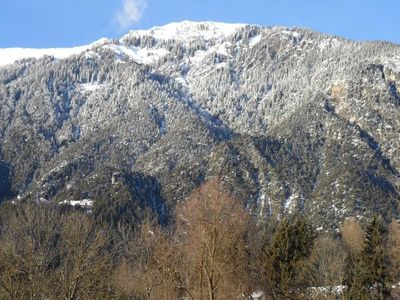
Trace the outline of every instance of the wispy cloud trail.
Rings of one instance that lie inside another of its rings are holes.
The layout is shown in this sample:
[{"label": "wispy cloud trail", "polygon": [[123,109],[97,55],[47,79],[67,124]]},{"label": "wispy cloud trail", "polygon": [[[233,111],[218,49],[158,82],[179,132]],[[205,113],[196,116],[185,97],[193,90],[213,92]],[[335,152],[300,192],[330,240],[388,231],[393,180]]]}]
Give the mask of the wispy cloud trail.
[{"label": "wispy cloud trail", "polygon": [[147,0],[122,0],[122,6],[115,15],[114,20],[118,26],[120,30],[124,30],[135,24],[140,21],[147,6]]}]

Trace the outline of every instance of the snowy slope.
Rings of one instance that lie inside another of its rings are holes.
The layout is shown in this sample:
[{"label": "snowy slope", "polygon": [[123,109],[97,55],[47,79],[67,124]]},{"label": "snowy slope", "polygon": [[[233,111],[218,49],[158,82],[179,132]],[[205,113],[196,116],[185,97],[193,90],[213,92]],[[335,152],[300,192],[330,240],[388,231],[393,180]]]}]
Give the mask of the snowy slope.
[{"label": "snowy slope", "polygon": [[53,56],[58,59],[64,59],[74,55],[76,55],[91,49],[95,47],[103,45],[110,42],[107,38],[103,38],[88,45],[79,46],[70,48],[49,48],[45,49],[29,48],[6,48],[0,49],[0,66],[3,66],[11,64],[18,60],[30,58],[34,58],[38,59],[43,57],[47,55],[49,56]]},{"label": "snowy slope", "polygon": [[[398,198],[400,161],[400,47],[389,43],[359,43],[301,28],[267,27],[252,25],[184,21],[146,30],[131,31],[119,40],[104,39],[89,45],[67,49],[0,49],[0,65],[10,64],[16,59],[52,55],[57,59],[39,60],[22,68],[16,64],[0,70],[0,174],[15,174],[9,191],[59,202],[92,199],[95,203],[99,196],[133,193],[132,199],[149,199],[148,192],[155,192],[151,205],[162,211],[163,198],[173,204],[189,195],[193,187],[205,178],[216,175],[227,179],[240,198],[246,200],[260,216],[278,216],[304,211],[316,218],[320,224],[335,220],[352,215],[364,215],[379,206],[387,211]],[[124,171],[134,169],[137,191],[130,190],[132,177]],[[396,207],[392,216],[400,216]],[[158,194],[158,180],[163,196]],[[63,59],[75,54],[75,59]]]},{"label": "snowy slope", "polygon": [[173,40],[188,43],[191,41],[201,39],[205,41],[213,40],[218,41],[231,35],[246,24],[229,24],[214,22],[196,22],[184,21],[179,23],[171,23],[167,25],[144,30],[131,31],[126,35],[121,38],[117,44],[106,38],[101,39],[91,44],[69,48],[50,48],[46,49],[24,48],[8,48],[0,49],[0,67],[11,64],[18,60],[26,58],[34,58],[38,59],[47,55],[52,56],[58,59],[64,59],[96,48],[100,46],[110,49],[118,55],[126,55],[138,63],[143,64],[151,64],[157,61],[169,52],[165,49],[152,49],[133,47],[128,47],[124,44],[127,38],[139,38],[145,36],[151,36],[157,40]]}]

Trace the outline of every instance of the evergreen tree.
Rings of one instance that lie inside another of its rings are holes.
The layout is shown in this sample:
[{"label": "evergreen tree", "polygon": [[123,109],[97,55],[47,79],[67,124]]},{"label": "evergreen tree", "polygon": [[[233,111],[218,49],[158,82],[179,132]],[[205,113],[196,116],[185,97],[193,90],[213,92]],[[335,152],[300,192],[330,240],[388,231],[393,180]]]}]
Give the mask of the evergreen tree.
[{"label": "evergreen tree", "polygon": [[385,228],[380,218],[375,215],[366,228],[364,245],[361,253],[354,259],[349,271],[348,290],[346,294],[346,298],[351,299],[385,299],[390,295],[386,285],[387,280],[386,259],[384,250],[385,243],[384,239],[385,235]]},{"label": "evergreen tree", "polygon": [[384,246],[385,229],[380,218],[379,219],[376,215],[371,221],[366,230],[366,237],[361,259],[364,269],[366,270],[363,282],[365,287],[376,289],[375,293],[378,299],[385,299],[388,294],[386,283],[387,278],[385,261]]},{"label": "evergreen tree", "polygon": [[265,269],[268,280],[272,290],[272,298],[294,298],[294,289],[296,286],[296,279],[297,275],[301,270],[301,263],[310,255],[315,238],[315,234],[309,223],[304,218],[298,218],[293,222],[286,219],[279,224],[273,237],[271,245],[266,250],[265,265]]}]

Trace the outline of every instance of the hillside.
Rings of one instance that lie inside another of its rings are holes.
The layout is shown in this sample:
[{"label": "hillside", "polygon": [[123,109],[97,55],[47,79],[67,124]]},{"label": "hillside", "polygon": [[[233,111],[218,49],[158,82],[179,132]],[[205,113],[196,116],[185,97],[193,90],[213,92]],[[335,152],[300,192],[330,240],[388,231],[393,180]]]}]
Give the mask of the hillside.
[{"label": "hillside", "polygon": [[366,216],[378,211],[387,217],[400,218],[399,202],[400,194],[400,46],[384,42],[356,42],[299,28],[263,27],[252,25],[186,21],[146,30],[132,31],[118,40],[103,39],[90,45],[69,49],[0,49],[0,199],[26,199],[60,202],[91,200],[96,211],[116,206],[131,210],[138,216],[147,207],[166,219],[178,202],[186,198],[194,188],[209,178],[219,176],[237,198],[261,218],[279,218],[288,214],[305,213],[319,226],[333,226],[348,216]]}]

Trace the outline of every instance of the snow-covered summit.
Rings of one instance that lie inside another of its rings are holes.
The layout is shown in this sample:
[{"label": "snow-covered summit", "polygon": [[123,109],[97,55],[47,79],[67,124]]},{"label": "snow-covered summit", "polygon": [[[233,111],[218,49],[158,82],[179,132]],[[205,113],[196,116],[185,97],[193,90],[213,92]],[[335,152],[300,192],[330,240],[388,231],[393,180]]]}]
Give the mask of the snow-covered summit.
[{"label": "snow-covered summit", "polygon": [[224,38],[231,35],[241,28],[247,25],[245,24],[232,24],[217,22],[213,22],[209,21],[205,22],[181,21],[183,22],[174,22],[160,27],[156,27],[146,30],[133,30],[119,40],[122,42],[128,37],[134,37],[151,36],[159,40],[167,40],[190,41],[194,39],[199,39],[208,40]]},{"label": "snow-covered summit", "polygon": [[[124,46],[126,39],[136,37],[151,36],[158,40],[174,40],[182,42],[189,42],[196,39],[201,39],[208,41],[213,39],[218,40],[222,39],[234,33],[239,29],[245,26],[245,24],[230,24],[215,22],[200,22],[184,21],[167,24],[166,26],[155,27],[145,30],[139,30],[131,31],[119,40],[120,46]],[[52,56],[58,59],[64,59],[93,49],[97,47],[107,47],[114,42],[106,38],[103,38],[88,45],[69,48],[50,48],[46,49],[26,48],[6,48],[0,49],[0,66],[11,64],[18,60],[26,58],[34,58],[38,59],[47,55]],[[147,60],[141,58],[140,61]],[[122,52],[117,46],[119,52]],[[126,50],[124,47],[122,50]]]}]

